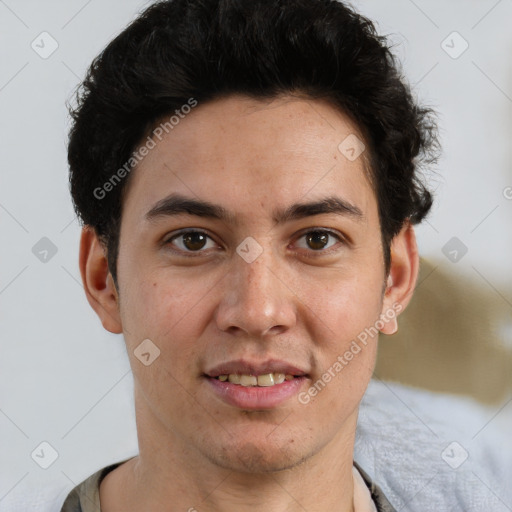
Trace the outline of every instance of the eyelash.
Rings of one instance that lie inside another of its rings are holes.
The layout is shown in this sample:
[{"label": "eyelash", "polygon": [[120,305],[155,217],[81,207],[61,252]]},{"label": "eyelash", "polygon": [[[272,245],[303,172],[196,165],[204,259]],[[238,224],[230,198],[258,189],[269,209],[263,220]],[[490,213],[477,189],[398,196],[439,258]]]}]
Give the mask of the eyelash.
[{"label": "eyelash", "polygon": [[[304,231],[295,238],[295,243],[302,238],[311,233],[319,233],[326,234],[336,239],[340,244],[347,244],[346,239],[340,234],[329,229],[323,228],[310,228],[306,231]],[[211,241],[216,243],[212,236],[206,231],[199,229],[188,229],[176,233],[163,242],[165,246],[172,245],[173,241],[188,234],[200,234],[206,236]],[[338,244],[334,244],[326,249],[322,249],[316,251],[312,249],[308,250],[306,248],[309,257],[314,257],[317,255],[325,255],[337,250],[333,248]],[[185,250],[178,248],[176,249],[171,249],[177,253],[184,254],[188,256],[199,256],[206,252],[207,249],[201,249],[197,251]]]}]

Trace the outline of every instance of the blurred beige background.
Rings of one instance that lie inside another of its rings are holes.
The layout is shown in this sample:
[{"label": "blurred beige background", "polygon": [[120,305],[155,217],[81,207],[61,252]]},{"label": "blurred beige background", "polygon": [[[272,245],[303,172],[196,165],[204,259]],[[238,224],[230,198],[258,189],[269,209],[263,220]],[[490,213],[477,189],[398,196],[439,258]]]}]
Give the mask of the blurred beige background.
[{"label": "blurred beige background", "polygon": [[[484,403],[499,404],[512,392],[512,347],[506,343],[511,337],[512,303],[478,272],[462,276],[447,269],[442,262],[431,262],[423,259],[414,297],[409,306],[399,318],[399,332],[391,337],[381,335],[378,360],[375,373],[381,379],[391,380],[435,391],[471,396]],[[506,275],[500,284],[506,289],[512,289],[511,275]]]}]

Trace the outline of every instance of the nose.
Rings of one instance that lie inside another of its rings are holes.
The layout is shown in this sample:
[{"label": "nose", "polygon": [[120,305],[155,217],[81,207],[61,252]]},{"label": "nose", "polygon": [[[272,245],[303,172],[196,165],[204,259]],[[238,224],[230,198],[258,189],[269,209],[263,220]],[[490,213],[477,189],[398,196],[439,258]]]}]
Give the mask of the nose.
[{"label": "nose", "polygon": [[216,322],[219,329],[234,335],[243,335],[256,338],[283,333],[295,325],[297,312],[294,301],[295,296],[278,262],[271,256],[270,249],[262,253],[255,261],[248,263],[236,253],[230,272],[224,277],[222,287],[222,296],[216,311]]}]

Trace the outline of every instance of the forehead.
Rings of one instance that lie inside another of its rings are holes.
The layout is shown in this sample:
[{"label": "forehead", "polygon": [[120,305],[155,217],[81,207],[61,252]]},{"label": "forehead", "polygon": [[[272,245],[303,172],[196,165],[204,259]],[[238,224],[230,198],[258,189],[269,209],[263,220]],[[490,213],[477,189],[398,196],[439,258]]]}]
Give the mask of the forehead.
[{"label": "forehead", "polygon": [[362,137],[356,125],[345,115],[326,101],[302,99],[286,96],[269,100],[262,100],[239,96],[231,96],[197,106],[159,140],[154,137],[156,144],[132,172],[123,209],[137,212],[141,216],[155,203],[171,193],[179,193],[219,203],[240,215],[250,214],[267,205],[284,207],[299,200],[314,200],[328,195],[339,194],[365,211],[372,208],[375,201],[373,192],[368,180],[366,151],[354,158],[363,148]]}]

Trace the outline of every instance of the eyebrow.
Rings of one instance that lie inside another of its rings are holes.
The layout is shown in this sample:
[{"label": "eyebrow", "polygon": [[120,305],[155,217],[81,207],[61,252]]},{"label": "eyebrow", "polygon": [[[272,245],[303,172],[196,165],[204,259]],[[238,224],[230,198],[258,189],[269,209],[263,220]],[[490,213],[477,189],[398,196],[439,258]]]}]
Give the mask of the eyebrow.
[{"label": "eyebrow", "polygon": [[[224,221],[233,224],[237,223],[236,216],[223,207],[206,201],[187,197],[180,194],[172,194],[157,202],[145,215],[146,220],[152,221],[162,217],[174,216],[184,214]],[[323,214],[334,214],[351,217],[357,220],[364,220],[364,215],[360,208],[339,197],[332,196],[317,201],[293,204],[285,209],[275,211],[272,218],[276,224],[281,224],[291,220],[296,220]]]},{"label": "eyebrow", "polygon": [[226,221],[234,223],[234,215],[230,213],[222,206],[213,204],[207,201],[190,198],[179,194],[172,194],[159,201],[146,213],[145,218],[150,221],[154,220],[160,217],[165,217],[183,214],[187,214],[200,217]]},{"label": "eyebrow", "polygon": [[292,205],[284,210],[279,210],[274,213],[274,221],[279,224],[292,220],[295,220],[317,215],[326,214],[334,214],[351,217],[357,220],[364,220],[364,214],[360,208],[341,198],[335,196],[331,196],[317,201],[306,203],[300,203]]}]

